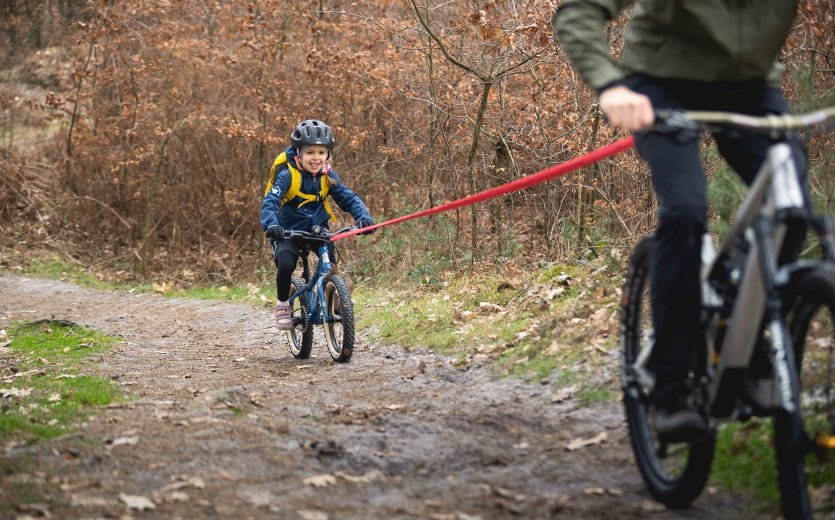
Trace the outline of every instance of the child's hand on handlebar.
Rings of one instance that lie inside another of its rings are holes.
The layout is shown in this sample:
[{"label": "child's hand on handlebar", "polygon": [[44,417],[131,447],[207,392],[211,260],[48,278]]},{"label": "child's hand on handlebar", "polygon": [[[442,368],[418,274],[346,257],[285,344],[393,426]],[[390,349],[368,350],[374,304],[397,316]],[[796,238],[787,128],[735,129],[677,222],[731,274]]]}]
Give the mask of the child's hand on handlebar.
[{"label": "child's hand on handlebar", "polygon": [[[358,227],[362,229],[363,228],[369,227],[374,225],[374,222],[371,220],[362,220],[357,223]],[[359,234],[367,235],[372,234],[376,232],[376,229],[370,229]]]},{"label": "child's hand on handlebar", "polygon": [[268,228],[265,232],[266,236],[271,239],[278,242],[284,240],[285,236],[285,231],[282,226],[278,225],[273,225]]}]

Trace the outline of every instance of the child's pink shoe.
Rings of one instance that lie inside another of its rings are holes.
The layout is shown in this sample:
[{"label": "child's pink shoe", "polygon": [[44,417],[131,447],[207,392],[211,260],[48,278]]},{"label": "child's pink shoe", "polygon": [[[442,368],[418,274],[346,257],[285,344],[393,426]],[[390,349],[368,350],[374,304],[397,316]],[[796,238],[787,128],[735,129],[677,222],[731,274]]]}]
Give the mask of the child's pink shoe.
[{"label": "child's pink shoe", "polygon": [[279,302],[274,309],[275,323],[275,327],[279,330],[289,330],[293,329],[291,310],[289,302]]}]

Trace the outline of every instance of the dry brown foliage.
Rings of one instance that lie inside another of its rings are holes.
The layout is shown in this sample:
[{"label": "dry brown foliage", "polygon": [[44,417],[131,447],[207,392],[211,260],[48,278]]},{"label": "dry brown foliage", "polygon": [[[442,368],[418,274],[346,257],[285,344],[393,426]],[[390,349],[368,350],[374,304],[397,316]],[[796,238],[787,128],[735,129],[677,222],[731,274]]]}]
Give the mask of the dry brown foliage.
[{"label": "dry brown foliage", "polygon": [[[268,168],[298,120],[318,117],[333,126],[337,139],[335,168],[368,205],[378,221],[441,203],[527,175],[597,147],[617,137],[600,119],[592,94],[582,86],[554,39],[548,22],[557,3],[553,0],[460,2],[363,0],[357,2],[270,0],[208,3],[194,0],[102,2],[82,10],[77,1],[17,3],[18,11],[3,18],[1,37],[20,51],[8,64],[0,96],[6,114],[36,113],[55,130],[51,141],[22,150],[6,144],[0,215],[5,220],[43,207],[43,183],[27,164],[40,160],[55,185],[48,199],[60,210],[57,226],[84,246],[78,256],[149,276],[189,266],[209,278],[249,277],[266,260],[258,212]],[[655,203],[645,169],[628,153],[562,179],[478,206],[473,227],[463,215],[448,215],[446,239],[408,237],[401,255],[381,256],[370,247],[359,252],[359,241],[344,241],[347,250],[393,265],[429,250],[448,258],[461,256],[473,238],[482,255],[497,256],[522,251],[555,260],[574,255],[602,237],[612,245],[627,244],[653,227]],[[832,88],[832,2],[812,2],[804,8],[787,53],[790,60],[815,66],[814,84]],[[612,48],[618,52],[626,17],[611,25]],[[36,91],[21,90],[46,77]],[[28,108],[11,99],[27,98]],[[6,118],[4,128],[20,127]]]}]

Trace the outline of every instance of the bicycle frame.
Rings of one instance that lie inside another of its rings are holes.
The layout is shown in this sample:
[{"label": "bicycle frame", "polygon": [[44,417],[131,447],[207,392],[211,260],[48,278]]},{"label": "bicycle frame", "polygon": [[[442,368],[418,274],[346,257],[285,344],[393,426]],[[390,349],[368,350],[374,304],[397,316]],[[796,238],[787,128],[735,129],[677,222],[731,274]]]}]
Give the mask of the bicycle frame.
[{"label": "bicycle frame", "polygon": [[[797,406],[792,395],[786,359],[791,342],[780,315],[780,300],[777,288],[777,255],[783,245],[786,229],[785,216],[795,213],[806,214],[802,191],[789,146],[785,143],[775,143],[769,148],[765,162],[758,173],[713,260],[703,266],[703,287],[709,286],[711,276],[721,270],[721,263],[742,248],[748,248],[743,275],[720,348],[713,351],[720,352],[718,365],[708,389],[711,416],[722,418],[730,416],[733,411],[760,332],[763,319],[768,309],[767,324],[777,375],[775,400],[769,408],[777,406],[790,412]],[[732,319],[739,316],[747,319]]]},{"label": "bicycle frame", "polygon": [[[804,204],[803,194],[789,144],[776,142],[770,146],[764,163],[758,172],[718,249],[714,249],[709,234],[705,236],[701,277],[702,307],[708,312],[718,313],[722,300],[712,285],[724,272],[726,263],[738,253],[745,255],[743,274],[733,281],[738,288],[720,346],[714,344],[715,334],[706,334],[710,358],[719,362],[707,366],[709,380],[706,399],[710,406],[709,413],[715,419],[731,419],[743,388],[744,378],[762,330],[766,330],[778,378],[774,383],[770,402],[763,404],[766,409],[792,411],[798,406],[792,397],[790,370],[794,369],[790,338],[780,311],[781,303],[779,290],[796,274],[820,265],[820,262],[796,261],[778,268],[777,255],[783,245],[788,218],[801,218],[820,235],[826,259],[831,263],[835,257],[830,221],[826,218],[817,223]],[[652,349],[642,351],[634,366],[641,387],[649,388],[653,385],[644,368]],[[736,269],[724,275],[733,279],[740,276]]]},{"label": "bicycle frame", "polygon": [[[336,249],[331,239],[334,235],[355,229],[351,226],[332,233],[328,229],[315,225],[310,231],[292,230],[285,232],[285,240],[293,240],[303,264],[302,279],[291,277],[291,285],[295,290],[290,295],[292,326],[286,333],[291,352],[296,359],[305,359],[310,356],[314,338],[314,326],[318,325],[323,327],[329,353],[334,361],[342,363],[349,361],[353,353],[355,334],[353,308],[349,287],[344,277],[336,271]],[[311,252],[316,254],[318,261],[312,275],[309,258]]]},{"label": "bicycle frame", "polygon": [[[830,217],[813,213],[810,201],[796,169],[788,132],[816,124],[835,115],[835,107],[806,115],[757,117],[721,112],[671,112],[662,116],[656,131],[706,130],[716,134],[731,126],[772,137],[763,162],[718,249],[708,233],[703,234],[700,280],[701,288],[701,315],[705,346],[697,352],[683,392],[687,407],[698,412],[706,422],[704,429],[693,427],[692,431],[657,422],[666,417],[656,401],[654,374],[646,366],[655,346],[652,289],[653,244],[648,238],[637,244],[629,260],[621,309],[621,346],[623,362],[624,403],[634,455],[647,489],[657,501],[674,508],[686,507],[700,494],[708,480],[717,440],[717,425],[730,421],[745,421],[754,416],[771,418],[782,510],[787,518],[810,518],[818,506],[810,499],[812,488],[819,488],[819,473],[828,471],[820,458],[835,447],[835,414],[832,410],[833,322],[835,311],[835,240]],[[800,250],[807,228],[822,254],[815,260],[800,259]],[[811,465],[811,454],[818,455],[818,461]]]},{"label": "bicycle frame", "polygon": [[324,286],[325,277],[330,273],[333,265],[330,259],[329,245],[324,243],[317,246],[315,250],[318,260],[317,265],[312,277],[310,275],[308,256],[308,251],[302,251],[303,272],[303,276],[307,284],[305,288],[292,294],[290,298],[291,302],[303,294],[307,293],[307,299],[309,312],[308,319],[310,324],[315,325],[321,325],[327,322],[333,321],[329,315],[325,305]]},{"label": "bicycle frame", "polygon": [[708,308],[715,299],[710,286],[711,280],[723,268],[721,264],[740,250],[747,254],[743,274],[721,345],[711,345],[718,358],[708,389],[708,401],[711,405],[710,414],[715,418],[728,418],[735,411],[745,375],[762,330],[770,344],[776,379],[757,393],[760,406],[766,409],[792,412],[797,408],[792,387],[797,381],[789,375],[795,366],[790,338],[781,309],[780,289],[796,274],[821,265],[821,262],[795,261],[779,267],[776,259],[783,245],[789,219],[800,218],[820,235],[825,258],[831,263],[833,256],[831,226],[827,218],[818,223],[804,204],[804,197],[789,144],[778,142],[769,147],[766,159],[712,261],[703,264],[703,307]]}]

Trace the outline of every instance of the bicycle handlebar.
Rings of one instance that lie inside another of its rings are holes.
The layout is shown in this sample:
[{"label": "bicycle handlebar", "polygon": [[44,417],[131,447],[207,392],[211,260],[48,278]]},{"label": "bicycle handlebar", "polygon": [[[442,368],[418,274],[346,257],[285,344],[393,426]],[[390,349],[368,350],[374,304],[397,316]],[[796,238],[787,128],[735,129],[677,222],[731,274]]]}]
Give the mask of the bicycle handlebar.
[{"label": "bicycle handlebar", "polygon": [[330,237],[345,232],[356,229],[356,226],[348,226],[336,231],[332,232],[325,228],[318,226],[314,226],[312,231],[292,230],[285,230],[285,239],[293,239],[297,238],[325,242],[330,242]]},{"label": "bicycle handlebar", "polygon": [[812,126],[824,122],[828,119],[835,117],[835,107],[829,107],[805,114],[791,115],[787,114],[779,115],[754,116],[743,114],[728,112],[696,111],[660,110],[656,111],[656,124],[662,127],[680,129],[699,129],[706,125],[728,126],[766,132],[771,131],[787,131]]}]

